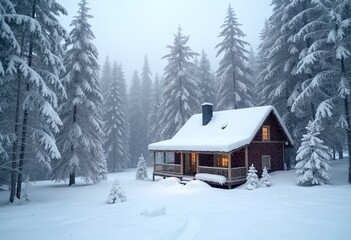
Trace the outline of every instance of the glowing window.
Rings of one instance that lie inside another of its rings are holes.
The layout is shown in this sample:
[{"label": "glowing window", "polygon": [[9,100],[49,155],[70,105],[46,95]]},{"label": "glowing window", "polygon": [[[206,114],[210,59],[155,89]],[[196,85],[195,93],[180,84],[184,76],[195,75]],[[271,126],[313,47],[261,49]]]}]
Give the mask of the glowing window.
[{"label": "glowing window", "polygon": [[193,166],[196,164],[196,154],[195,153],[191,153],[191,162]]},{"label": "glowing window", "polygon": [[262,141],[270,141],[270,130],[269,126],[263,126],[262,129]]},{"label": "glowing window", "polygon": [[222,167],[228,167],[228,156],[226,155],[222,155],[222,165],[221,163]]}]

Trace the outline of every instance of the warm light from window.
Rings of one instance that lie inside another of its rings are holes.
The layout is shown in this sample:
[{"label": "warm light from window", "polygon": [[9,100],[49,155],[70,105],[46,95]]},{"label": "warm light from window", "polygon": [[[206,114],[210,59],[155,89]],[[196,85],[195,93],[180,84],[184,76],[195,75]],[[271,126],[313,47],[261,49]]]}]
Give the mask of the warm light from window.
[{"label": "warm light from window", "polygon": [[269,131],[269,127],[268,126],[264,126],[262,129],[262,139],[263,141],[267,141],[271,140],[268,138],[270,138],[269,134],[270,135]]},{"label": "warm light from window", "polygon": [[193,167],[196,163],[196,154],[195,153],[191,153],[191,160]]},{"label": "warm light from window", "polygon": [[228,156],[227,155],[223,155],[222,158],[222,167],[228,167]]}]

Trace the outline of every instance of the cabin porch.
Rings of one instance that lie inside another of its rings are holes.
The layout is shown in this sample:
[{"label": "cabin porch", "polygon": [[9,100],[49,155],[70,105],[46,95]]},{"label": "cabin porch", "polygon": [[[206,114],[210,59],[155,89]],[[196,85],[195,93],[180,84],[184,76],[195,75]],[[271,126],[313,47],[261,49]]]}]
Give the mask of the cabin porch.
[{"label": "cabin porch", "polygon": [[153,179],[154,181],[155,176],[168,177],[177,177],[181,179],[191,177],[195,178],[196,173],[204,173],[224,176],[227,179],[226,186],[230,188],[234,185],[240,184],[246,181],[247,169],[248,169],[247,158],[247,149],[246,147],[239,150],[227,153],[215,152],[173,152],[153,151],[154,166]]}]

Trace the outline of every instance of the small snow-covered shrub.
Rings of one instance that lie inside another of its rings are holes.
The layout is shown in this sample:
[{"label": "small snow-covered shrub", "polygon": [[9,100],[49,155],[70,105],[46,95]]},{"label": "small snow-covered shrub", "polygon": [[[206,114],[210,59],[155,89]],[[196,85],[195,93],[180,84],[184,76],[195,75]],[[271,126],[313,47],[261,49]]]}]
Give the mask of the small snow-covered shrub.
[{"label": "small snow-covered shrub", "polygon": [[109,204],[113,204],[117,202],[125,202],[127,199],[127,197],[125,193],[119,184],[119,183],[116,179],[111,189],[111,191],[107,199],[107,203]]},{"label": "small snow-covered shrub", "polygon": [[249,168],[247,176],[246,188],[249,190],[252,190],[258,187],[259,182],[257,174],[256,175],[257,171],[255,168],[253,164],[249,167]]},{"label": "small snow-covered shrub", "polygon": [[138,180],[143,180],[147,178],[148,177],[147,172],[147,164],[142,154],[141,155],[139,158],[138,165],[137,163],[136,178]]},{"label": "small snow-covered shrub", "polygon": [[271,185],[271,177],[268,172],[266,168],[266,166],[263,170],[262,175],[260,180],[261,186],[263,186],[270,187]]},{"label": "small snow-covered shrub", "polygon": [[331,176],[327,173],[330,168],[328,163],[330,158],[328,151],[328,147],[324,145],[324,141],[317,137],[320,133],[316,128],[315,124],[310,121],[306,127],[307,133],[303,136],[301,145],[298,149],[296,159],[297,163],[295,166],[297,179],[296,180],[298,185],[321,185],[328,181]]},{"label": "small snow-covered shrub", "polygon": [[30,201],[30,191],[31,183],[29,181],[29,177],[27,177],[23,185],[25,185],[22,188],[20,202],[19,200],[20,204],[24,204]]}]

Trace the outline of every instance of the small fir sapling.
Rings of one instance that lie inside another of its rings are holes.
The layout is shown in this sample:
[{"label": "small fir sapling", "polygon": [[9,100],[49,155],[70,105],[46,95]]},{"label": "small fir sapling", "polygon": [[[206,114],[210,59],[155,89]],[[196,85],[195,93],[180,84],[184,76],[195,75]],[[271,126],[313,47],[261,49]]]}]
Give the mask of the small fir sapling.
[{"label": "small fir sapling", "polygon": [[268,172],[265,166],[262,173],[262,176],[260,180],[261,186],[271,187],[269,186],[271,186],[271,177]]},{"label": "small fir sapling", "polygon": [[247,178],[246,188],[249,190],[253,190],[253,189],[258,187],[259,182],[258,177],[256,173],[257,173],[257,171],[254,166],[253,163],[249,168],[248,175],[247,173],[247,177],[246,180]]},{"label": "small fir sapling", "polygon": [[321,185],[328,181],[330,177],[328,171],[330,168],[329,164],[328,164],[330,157],[327,146],[323,145],[324,141],[317,137],[320,133],[317,129],[316,123],[310,121],[306,127],[307,133],[303,136],[301,145],[298,149],[296,159],[297,163],[295,167],[296,168],[297,184],[300,185]]},{"label": "small fir sapling", "polygon": [[111,191],[107,199],[107,203],[109,204],[113,204],[117,202],[125,202],[127,199],[127,197],[124,191],[119,184],[119,183],[116,179],[111,189]]},{"label": "small fir sapling", "polygon": [[137,163],[136,179],[139,180],[143,180],[147,178],[148,177],[147,172],[147,165],[145,160],[142,154],[141,155],[139,158],[138,165]]},{"label": "small fir sapling", "polygon": [[22,204],[26,203],[30,201],[30,190],[29,192],[31,185],[31,183],[29,181],[29,176],[27,176],[23,187],[22,189],[20,201],[20,204]]}]

